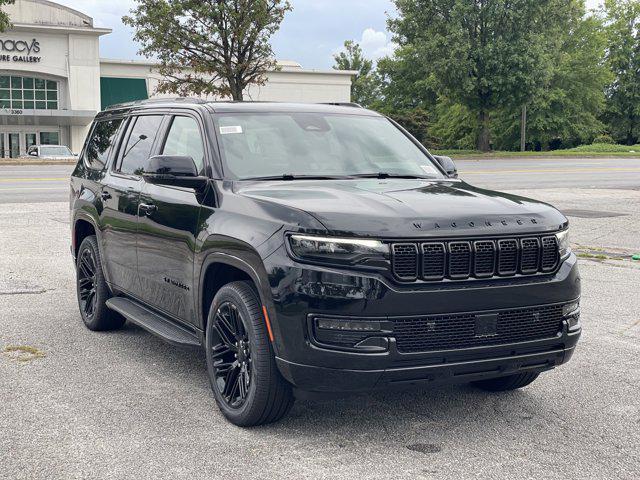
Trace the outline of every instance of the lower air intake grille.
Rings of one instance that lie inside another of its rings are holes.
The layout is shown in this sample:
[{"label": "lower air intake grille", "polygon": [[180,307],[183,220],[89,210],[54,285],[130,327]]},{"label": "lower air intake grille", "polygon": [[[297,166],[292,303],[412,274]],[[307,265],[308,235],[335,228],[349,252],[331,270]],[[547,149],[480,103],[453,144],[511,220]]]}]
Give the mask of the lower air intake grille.
[{"label": "lower air intake grille", "polygon": [[[395,325],[394,330],[398,351],[404,353],[459,349],[540,340],[555,337],[562,329],[562,305],[523,308],[496,312],[479,312],[426,316],[413,318],[392,319]],[[486,335],[486,331],[483,335],[477,335],[477,315],[490,316],[496,314],[495,334]]]}]

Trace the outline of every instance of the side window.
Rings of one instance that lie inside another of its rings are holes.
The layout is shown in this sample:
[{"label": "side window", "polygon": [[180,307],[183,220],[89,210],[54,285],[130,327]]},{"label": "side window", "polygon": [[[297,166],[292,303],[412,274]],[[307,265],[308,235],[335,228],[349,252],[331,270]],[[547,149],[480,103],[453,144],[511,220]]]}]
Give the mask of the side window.
[{"label": "side window", "polygon": [[97,170],[102,170],[106,165],[111,147],[116,138],[117,132],[123,120],[121,118],[112,120],[98,121],[95,125],[90,138],[86,146],[84,156],[85,163],[90,169]]},{"label": "side window", "polygon": [[160,128],[163,116],[159,115],[150,115],[148,116],[140,116],[134,119],[126,145],[121,147],[120,164],[119,170],[123,173],[139,175],[144,170],[150,156],[156,133]]},{"label": "side window", "polygon": [[190,117],[175,116],[167,136],[163,150],[163,155],[189,156],[193,159],[198,171],[202,172],[204,168],[204,148],[203,141],[197,121]]}]

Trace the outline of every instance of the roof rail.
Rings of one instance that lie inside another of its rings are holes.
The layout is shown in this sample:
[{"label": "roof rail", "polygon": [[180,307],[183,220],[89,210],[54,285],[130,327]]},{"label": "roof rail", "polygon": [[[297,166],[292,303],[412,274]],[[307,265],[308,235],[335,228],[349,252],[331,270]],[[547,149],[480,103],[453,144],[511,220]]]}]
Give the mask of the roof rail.
[{"label": "roof rail", "polygon": [[119,109],[138,106],[158,104],[175,102],[179,102],[195,104],[203,104],[208,102],[203,99],[199,98],[187,97],[155,97],[150,99],[138,100],[134,101],[115,104],[108,106],[105,110]]},{"label": "roof rail", "polygon": [[341,106],[345,107],[360,108],[364,108],[363,106],[357,103],[353,102],[320,102],[320,104],[325,105]]}]

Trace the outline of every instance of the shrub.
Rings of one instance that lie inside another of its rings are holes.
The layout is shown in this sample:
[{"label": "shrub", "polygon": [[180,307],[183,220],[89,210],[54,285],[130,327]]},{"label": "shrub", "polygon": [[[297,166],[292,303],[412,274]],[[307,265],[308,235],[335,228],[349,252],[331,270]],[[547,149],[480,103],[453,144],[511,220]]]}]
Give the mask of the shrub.
[{"label": "shrub", "polygon": [[612,137],[610,135],[606,134],[603,134],[596,136],[593,141],[592,144],[614,144],[616,143]]}]

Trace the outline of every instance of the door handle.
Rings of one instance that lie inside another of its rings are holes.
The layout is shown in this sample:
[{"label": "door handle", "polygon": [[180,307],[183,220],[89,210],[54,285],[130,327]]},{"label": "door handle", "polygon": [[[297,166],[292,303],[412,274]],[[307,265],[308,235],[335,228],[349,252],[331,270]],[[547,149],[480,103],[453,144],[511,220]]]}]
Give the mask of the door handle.
[{"label": "door handle", "polygon": [[152,204],[147,204],[141,203],[139,206],[139,210],[141,211],[147,216],[151,215],[153,212],[157,210],[157,206]]},{"label": "door handle", "polygon": [[107,200],[112,198],[111,194],[107,191],[103,190],[100,195],[101,195],[102,200]]}]

